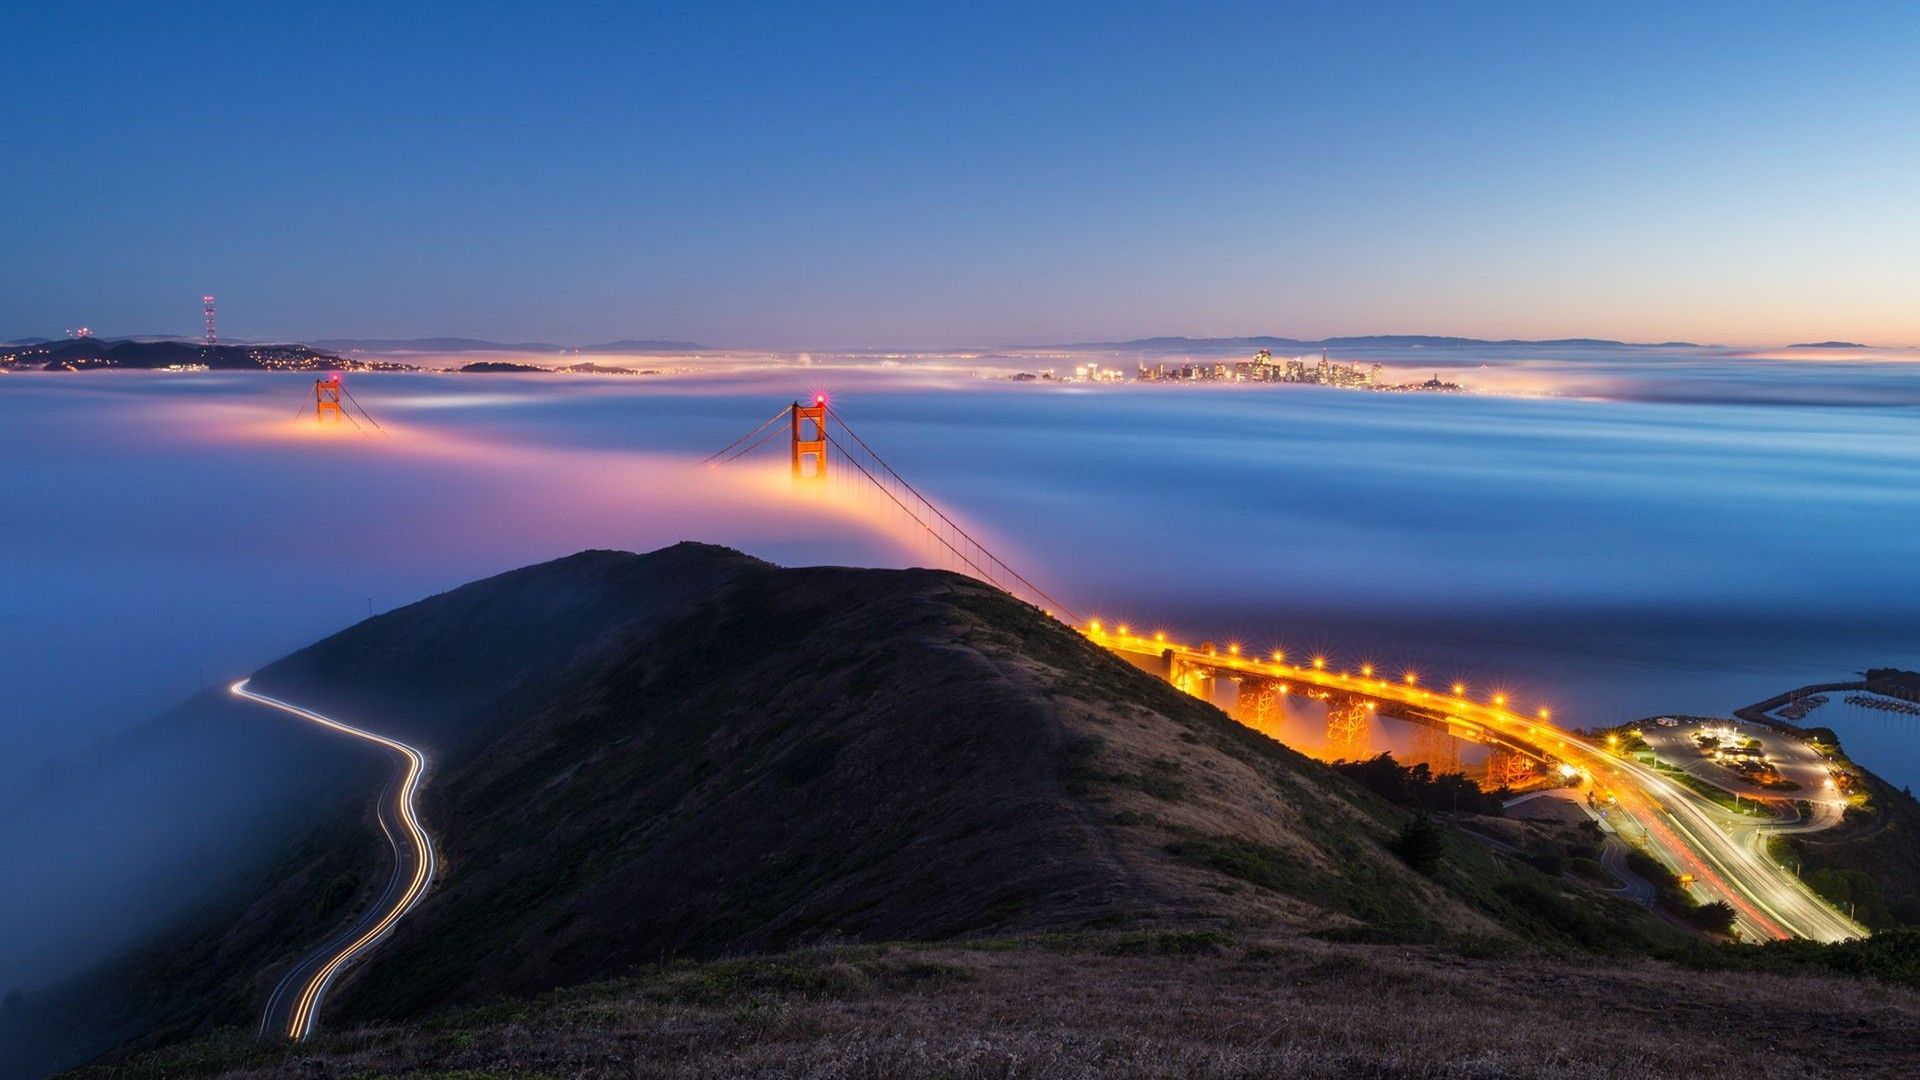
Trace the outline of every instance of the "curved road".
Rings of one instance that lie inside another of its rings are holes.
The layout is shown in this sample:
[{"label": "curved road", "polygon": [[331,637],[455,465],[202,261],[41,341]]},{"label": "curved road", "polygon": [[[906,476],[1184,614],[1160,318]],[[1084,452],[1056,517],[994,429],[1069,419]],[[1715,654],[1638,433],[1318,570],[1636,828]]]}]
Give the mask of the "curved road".
[{"label": "curved road", "polygon": [[375,946],[428,891],[436,871],[433,845],[418,816],[417,800],[427,762],[423,752],[398,740],[349,725],[309,709],[247,689],[248,679],[231,685],[232,694],[357,739],[372,743],[394,755],[403,768],[397,770],[377,803],[377,817],[394,850],[394,872],[381,895],[358,919],[336,932],[290,967],[268,999],[260,1029],[261,1035],[303,1041],[312,1034],[327,990],[347,966]]}]

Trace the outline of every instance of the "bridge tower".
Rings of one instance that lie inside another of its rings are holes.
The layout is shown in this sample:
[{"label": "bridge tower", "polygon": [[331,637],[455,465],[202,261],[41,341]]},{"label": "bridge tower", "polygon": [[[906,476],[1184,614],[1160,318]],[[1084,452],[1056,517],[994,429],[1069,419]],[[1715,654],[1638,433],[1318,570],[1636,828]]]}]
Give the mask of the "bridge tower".
[{"label": "bridge tower", "polygon": [[794,480],[825,481],[827,474],[827,406],[825,395],[816,395],[811,406],[795,401],[790,409],[792,426],[791,451],[792,473]]},{"label": "bridge tower", "polygon": [[342,389],[339,374],[335,373],[329,377],[316,380],[314,392],[316,422],[339,422],[342,417],[341,398]]},{"label": "bridge tower", "polygon": [[1327,699],[1327,756],[1333,760],[1364,760],[1369,756],[1371,722],[1375,706],[1370,702],[1351,696],[1334,696]]}]

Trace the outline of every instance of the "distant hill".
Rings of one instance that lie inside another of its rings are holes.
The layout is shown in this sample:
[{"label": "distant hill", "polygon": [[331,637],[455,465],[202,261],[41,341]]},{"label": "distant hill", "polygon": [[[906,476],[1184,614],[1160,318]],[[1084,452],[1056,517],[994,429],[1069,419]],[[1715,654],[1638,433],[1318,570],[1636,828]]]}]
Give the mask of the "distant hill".
[{"label": "distant hill", "polygon": [[639,369],[615,365],[605,365],[589,361],[559,366],[555,370],[563,373],[593,375],[632,376],[658,374],[656,369]]},{"label": "distant hill", "polygon": [[498,374],[521,373],[544,373],[552,370],[537,366],[518,363],[495,361],[480,361],[466,364],[455,370],[461,373],[487,373]]},{"label": "distant hill", "polygon": [[1859,343],[1840,341],[1828,341],[1824,342],[1794,344],[1785,347],[1796,349],[1866,349],[1872,346]]},{"label": "distant hill", "polygon": [[404,365],[354,360],[304,344],[227,344],[210,346],[182,339],[125,339],[79,338],[15,346],[0,350],[0,367],[50,371],[78,371],[108,369],[149,370],[204,367],[216,370],[413,370]]},{"label": "distant hill", "polygon": [[713,351],[711,347],[690,342],[667,340],[623,340],[574,346],[566,346],[545,342],[500,342],[458,337],[430,337],[407,339],[370,339],[332,338],[315,340],[315,345],[339,351],[449,353],[482,352],[580,354]]},{"label": "distant hill", "polygon": [[1640,349],[1653,348],[1696,348],[1701,346],[1690,342],[1631,343],[1606,339],[1576,338],[1535,340],[1505,339],[1498,340],[1426,335],[1366,335],[1307,340],[1272,336],[1197,338],[1177,336],[1144,338],[1125,341],[1085,342],[1060,345],[1024,347],[1083,350],[1187,351],[1249,351],[1261,348],[1288,350],[1359,348],[1444,348],[1467,347],[1600,348]]}]

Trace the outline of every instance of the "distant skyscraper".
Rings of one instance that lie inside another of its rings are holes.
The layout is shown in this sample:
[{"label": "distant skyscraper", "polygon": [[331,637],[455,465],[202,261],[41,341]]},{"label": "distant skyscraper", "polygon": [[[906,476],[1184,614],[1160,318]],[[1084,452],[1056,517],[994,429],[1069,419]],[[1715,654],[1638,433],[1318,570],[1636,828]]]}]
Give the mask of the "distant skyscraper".
[{"label": "distant skyscraper", "polygon": [[210,347],[217,344],[215,309],[215,295],[202,295],[205,326],[204,344]]}]

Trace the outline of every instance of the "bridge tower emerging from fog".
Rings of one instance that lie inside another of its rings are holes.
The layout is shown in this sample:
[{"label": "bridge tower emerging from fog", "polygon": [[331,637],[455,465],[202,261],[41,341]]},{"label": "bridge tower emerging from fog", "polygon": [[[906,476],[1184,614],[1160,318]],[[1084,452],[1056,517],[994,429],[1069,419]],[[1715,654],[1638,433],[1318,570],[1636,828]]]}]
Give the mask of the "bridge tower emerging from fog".
[{"label": "bridge tower emerging from fog", "polygon": [[329,377],[316,380],[314,390],[314,404],[316,421],[322,423],[331,422],[338,423],[343,415],[341,404],[342,388],[339,374],[335,373]]},{"label": "bridge tower emerging from fog", "polygon": [[792,428],[791,449],[792,476],[796,480],[825,481],[827,473],[827,455],[828,439],[826,427],[828,410],[825,395],[815,395],[811,406],[794,401],[790,411]]}]

